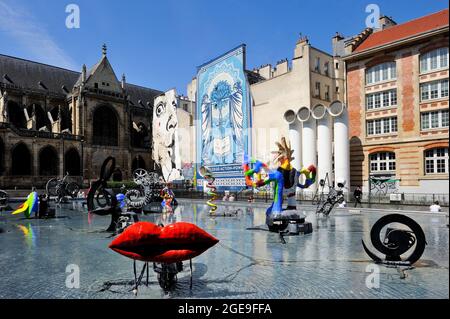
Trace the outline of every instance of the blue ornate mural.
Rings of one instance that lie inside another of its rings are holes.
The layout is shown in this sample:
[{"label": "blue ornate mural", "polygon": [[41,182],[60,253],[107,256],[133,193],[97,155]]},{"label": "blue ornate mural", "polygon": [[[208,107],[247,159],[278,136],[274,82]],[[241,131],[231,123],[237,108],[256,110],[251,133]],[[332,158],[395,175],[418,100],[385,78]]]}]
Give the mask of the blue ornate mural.
[{"label": "blue ornate mural", "polygon": [[[241,189],[245,185],[241,167],[244,154],[249,154],[250,146],[250,135],[248,131],[251,123],[249,89],[245,72],[245,45],[242,45],[228,53],[199,67],[197,78],[197,147],[197,158],[198,168],[205,164],[217,178],[215,183],[220,189],[235,190]],[[203,186],[201,176],[197,173],[199,189]]]}]

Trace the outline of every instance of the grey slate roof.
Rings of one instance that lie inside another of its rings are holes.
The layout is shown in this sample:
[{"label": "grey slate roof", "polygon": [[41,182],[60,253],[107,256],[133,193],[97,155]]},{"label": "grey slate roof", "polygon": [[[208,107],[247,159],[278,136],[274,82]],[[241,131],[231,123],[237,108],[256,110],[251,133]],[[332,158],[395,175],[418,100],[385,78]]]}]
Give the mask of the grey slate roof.
[{"label": "grey slate roof", "polygon": [[138,101],[141,100],[145,107],[147,107],[147,102],[150,102],[150,106],[153,107],[154,99],[157,96],[163,93],[164,92],[160,91],[140,86],[127,83],[125,85],[125,89],[128,95],[130,95],[130,99],[134,106],[140,106]]},{"label": "grey slate roof", "polygon": [[[70,92],[81,76],[80,72],[73,71],[49,65],[0,54],[0,83],[10,84],[4,77],[5,73],[14,82],[13,84],[22,88],[37,90],[42,90],[38,83],[40,81],[47,87],[50,92],[60,94],[66,94],[62,89],[62,85],[65,85]],[[130,95],[130,99],[135,106],[139,106],[138,100],[141,100],[144,105],[148,102],[153,106],[153,101],[156,96],[162,94],[163,92],[144,87],[125,83],[126,94]],[[90,71],[89,73],[95,70],[97,63]]]},{"label": "grey slate roof", "polygon": [[61,87],[64,85],[70,90],[73,86],[79,76],[79,72],[69,70],[53,66],[0,54],[0,82],[10,84],[4,77],[5,73],[14,83],[12,84],[25,88],[35,90],[42,90],[38,83],[40,81],[47,87],[50,92],[61,94],[65,94]]}]

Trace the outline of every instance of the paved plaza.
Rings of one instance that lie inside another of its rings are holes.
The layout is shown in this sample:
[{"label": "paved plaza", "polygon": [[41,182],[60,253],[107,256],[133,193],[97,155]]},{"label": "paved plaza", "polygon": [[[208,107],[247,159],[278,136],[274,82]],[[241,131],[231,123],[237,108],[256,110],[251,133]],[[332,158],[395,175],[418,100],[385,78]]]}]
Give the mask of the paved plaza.
[{"label": "paved plaza", "polygon": [[[380,266],[380,288],[367,288],[366,279],[371,273],[366,271],[371,262],[361,246],[361,238],[370,244],[369,233],[371,227],[376,220],[387,213],[346,210],[336,210],[327,218],[318,218],[311,209],[305,212],[314,229],[313,234],[285,237],[286,244],[282,243],[278,234],[250,228],[264,228],[265,209],[261,207],[244,207],[237,217],[209,217],[206,205],[182,200],[173,214],[149,214],[140,216],[140,220],[166,224],[177,221],[183,221],[195,223],[220,240],[219,244],[193,260],[193,287],[189,288],[190,280],[189,262],[185,262],[184,270],[178,274],[178,282],[171,292],[165,294],[158,284],[156,275],[151,269],[149,286],[142,285],[136,298],[448,298],[449,234],[445,214],[415,213],[408,214],[423,227],[428,244],[422,257],[414,269],[405,271],[407,277],[402,279],[398,269]],[[108,245],[112,240],[111,234],[104,232],[109,223],[109,217],[96,216],[89,218],[86,212],[76,204],[66,204],[57,212],[58,218],[46,220],[24,219],[22,214],[12,216],[7,212],[2,212],[0,219],[0,267],[1,271],[0,298],[135,298],[132,292],[133,274],[133,261],[108,249]],[[76,264],[80,271],[80,288],[66,288],[66,266]]]}]

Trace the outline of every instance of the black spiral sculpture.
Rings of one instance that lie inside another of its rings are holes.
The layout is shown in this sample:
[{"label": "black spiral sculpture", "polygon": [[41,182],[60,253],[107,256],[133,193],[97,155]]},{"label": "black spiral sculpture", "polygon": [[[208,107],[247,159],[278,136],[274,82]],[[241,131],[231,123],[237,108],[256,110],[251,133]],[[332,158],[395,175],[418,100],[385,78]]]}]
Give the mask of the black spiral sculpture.
[{"label": "black spiral sculpture", "polygon": [[[404,263],[412,265],[419,260],[423,253],[427,244],[424,232],[423,231],[419,224],[409,217],[399,214],[392,214],[381,217],[373,226],[370,233],[371,242],[374,248],[379,252],[385,255],[384,259],[369,250],[362,239],[362,244],[367,254],[377,263]],[[381,232],[384,226],[393,223],[399,223],[409,227],[410,230],[398,229],[388,227],[385,232],[383,242],[381,239]],[[415,247],[410,255],[406,257],[401,256],[411,249],[415,244]]]},{"label": "black spiral sculpture", "polygon": [[106,159],[102,165],[100,173],[100,178],[92,183],[87,195],[87,202],[88,212],[94,214],[103,216],[110,215],[112,219],[107,231],[115,231],[116,225],[121,212],[120,208],[118,206],[118,202],[115,195],[107,189],[107,182],[115,170],[115,158],[110,156]]}]

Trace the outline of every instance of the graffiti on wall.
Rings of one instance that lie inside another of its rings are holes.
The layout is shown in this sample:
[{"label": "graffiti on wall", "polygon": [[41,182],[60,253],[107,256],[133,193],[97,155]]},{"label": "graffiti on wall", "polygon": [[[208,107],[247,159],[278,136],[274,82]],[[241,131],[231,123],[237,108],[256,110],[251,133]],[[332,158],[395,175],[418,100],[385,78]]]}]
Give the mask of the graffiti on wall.
[{"label": "graffiti on wall", "polygon": [[176,90],[172,89],[155,98],[153,110],[153,120],[152,127],[153,139],[152,156],[155,163],[156,169],[160,174],[164,178],[165,182],[171,182],[175,180],[182,180],[183,178],[180,155],[178,133],[177,104]]}]

